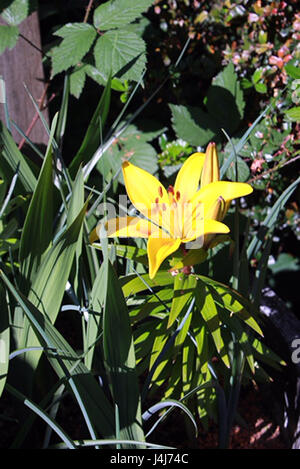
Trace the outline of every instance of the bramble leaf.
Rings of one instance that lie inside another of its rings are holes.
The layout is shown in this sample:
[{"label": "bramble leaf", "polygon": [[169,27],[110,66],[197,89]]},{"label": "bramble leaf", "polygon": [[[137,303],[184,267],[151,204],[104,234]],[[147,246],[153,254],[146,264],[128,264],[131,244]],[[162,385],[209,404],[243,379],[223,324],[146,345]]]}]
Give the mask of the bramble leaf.
[{"label": "bramble leaf", "polygon": [[68,23],[58,30],[55,34],[64,40],[56,47],[52,50],[52,77],[61,72],[69,68],[78,64],[89,50],[92,45],[97,33],[95,29],[92,25],[84,23]]},{"label": "bramble leaf", "polygon": [[97,7],[94,13],[94,23],[95,27],[103,31],[110,29],[117,28],[121,27],[131,22],[140,17],[142,13],[146,11],[153,3],[153,0],[139,0],[138,2],[135,0],[111,0]]},{"label": "bramble leaf", "polygon": [[138,81],[143,73],[146,63],[146,49],[145,42],[133,32],[129,32],[123,28],[119,30],[108,31],[97,40],[94,50],[94,53],[96,68],[100,70],[105,77],[107,79],[110,74],[114,77],[120,78],[123,81],[127,79]]},{"label": "bramble leaf", "polygon": [[17,26],[4,25],[0,25],[0,54],[4,52],[6,48],[12,49],[16,44],[18,39],[19,31]]}]

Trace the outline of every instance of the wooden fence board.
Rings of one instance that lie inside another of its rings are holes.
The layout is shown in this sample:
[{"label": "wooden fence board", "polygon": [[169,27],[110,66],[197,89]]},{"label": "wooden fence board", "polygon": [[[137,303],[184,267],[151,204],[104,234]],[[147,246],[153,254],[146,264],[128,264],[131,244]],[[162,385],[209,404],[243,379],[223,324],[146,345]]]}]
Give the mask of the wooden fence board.
[{"label": "wooden fence board", "polygon": [[[0,57],[0,74],[5,82],[7,102],[10,118],[15,121],[25,134],[32,126],[29,137],[36,144],[47,144],[47,134],[40,119],[35,118],[36,111],[24,85],[24,83],[37,102],[45,93],[45,80],[42,60],[40,30],[38,13],[34,12],[19,25],[21,35],[27,38],[36,47],[34,47],[22,37],[19,37],[18,41],[15,47],[11,50],[7,49]],[[16,130],[12,128],[12,133],[15,140],[19,145],[22,138]],[[0,120],[5,121],[4,107],[0,104]],[[42,112],[48,123],[48,112],[47,109]],[[4,23],[0,18],[0,23]]]}]

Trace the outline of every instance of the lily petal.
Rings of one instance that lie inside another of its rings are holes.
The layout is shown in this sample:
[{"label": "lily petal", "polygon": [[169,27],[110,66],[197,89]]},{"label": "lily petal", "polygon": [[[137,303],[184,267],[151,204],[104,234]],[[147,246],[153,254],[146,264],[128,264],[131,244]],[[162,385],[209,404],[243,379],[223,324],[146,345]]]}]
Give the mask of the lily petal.
[{"label": "lily petal", "polygon": [[223,223],[216,220],[210,219],[202,219],[196,218],[191,221],[189,228],[186,232],[185,239],[181,242],[187,243],[199,238],[203,237],[203,240],[205,235],[212,234],[225,234],[230,232],[228,226]]},{"label": "lily petal", "polygon": [[194,209],[199,203],[203,203],[204,209],[204,217],[209,219],[209,210],[213,207],[215,202],[217,201],[219,197],[222,197],[225,202],[229,202],[234,199],[245,196],[253,192],[253,188],[249,184],[245,183],[234,182],[220,181],[216,181],[206,185],[197,192],[191,200]]},{"label": "lily petal", "polygon": [[147,247],[148,256],[149,264],[149,275],[150,279],[153,279],[157,272],[161,264],[168,256],[176,251],[179,247],[181,243],[181,239],[168,238],[162,237],[150,236],[148,240]]},{"label": "lily petal", "polygon": [[201,188],[208,184],[212,182],[219,181],[220,179],[220,173],[218,156],[217,149],[215,143],[210,142],[207,147],[205,156],[205,160],[201,177]]},{"label": "lily petal", "polygon": [[190,200],[198,190],[200,178],[206,155],[198,152],[193,154],[184,162],[177,175],[174,187],[175,196],[178,192],[180,195],[180,202],[184,203]]},{"label": "lily petal", "polygon": [[154,235],[160,229],[149,221],[141,218],[127,216],[129,217],[124,217],[114,218],[109,220],[105,223],[105,227],[107,231],[107,237],[123,237],[144,238],[148,238],[151,234]]},{"label": "lily petal", "polygon": [[156,177],[155,177],[146,171],[128,162],[124,162],[122,165],[123,175],[127,193],[134,207],[147,217],[150,218],[151,214],[151,211],[155,210],[155,205],[164,206],[162,205],[169,206],[169,198],[166,190]]}]

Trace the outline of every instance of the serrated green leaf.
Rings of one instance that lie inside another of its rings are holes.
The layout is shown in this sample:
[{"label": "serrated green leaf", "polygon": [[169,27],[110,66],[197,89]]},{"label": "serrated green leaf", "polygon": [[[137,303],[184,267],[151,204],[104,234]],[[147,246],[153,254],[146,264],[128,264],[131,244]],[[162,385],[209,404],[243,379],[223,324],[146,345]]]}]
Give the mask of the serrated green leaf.
[{"label": "serrated green leaf", "polygon": [[243,97],[243,93],[234,70],[233,64],[228,64],[215,78],[207,93],[205,104],[208,112],[199,107],[170,105],[172,113],[172,121],[174,129],[178,138],[181,138],[190,144],[197,146],[204,146],[213,139],[217,141],[224,137],[221,129],[225,129],[231,136],[237,129],[242,119],[245,103]]},{"label": "serrated green leaf", "polygon": [[30,11],[30,0],[13,0],[7,8],[5,8],[1,14],[5,21],[12,25],[17,25],[19,24],[29,15]]},{"label": "serrated green leaf", "polygon": [[[152,174],[156,173],[158,169],[157,158],[157,153],[152,145],[144,141],[137,136],[128,136],[130,137],[123,136],[118,139],[118,145],[111,145],[103,155],[97,166],[97,168],[102,175],[108,180],[112,176],[116,174],[120,169],[124,159],[129,159],[131,163],[136,165]],[[117,180],[121,183],[124,184],[123,176],[121,172]]]},{"label": "serrated green leaf", "polygon": [[[247,164],[242,158],[238,156],[236,159],[238,161],[233,161],[230,165],[226,173],[227,178],[232,181],[235,181],[244,182],[248,180],[250,175],[250,170]],[[237,170],[237,177],[236,174],[236,168]]]},{"label": "serrated green leaf", "polygon": [[285,116],[286,116],[288,120],[295,122],[300,122],[300,106],[295,106],[285,111]]},{"label": "serrated green leaf", "polygon": [[85,23],[68,23],[54,33],[64,40],[56,47],[52,50],[52,77],[61,72],[68,69],[72,66],[77,65],[87,53],[91,47],[97,34],[96,30],[92,25]]},{"label": "serrated green leaf", "polygon": [[265,94],[267,91],[267,87],[265,83],[256,83],[255,86],[256,91],[260,93]]},{"label": "serrated green leaf", "polygon": [[145,43],[142,38],[138,37],[135,33],[121,29],[106,32],[98,39],[94,48],[95,65],[107,79],[111,73],[112,77],[115,76],[123,81],[127,79],[135,81],[139,81],[146,65],[146,48]]},{"label": "serrated green leaf", "polygon": [[87,66],[83,65],[74,70],[70,75],[70,92],[74,97],[79,98],[81,94],[85,84],[86,78],[86,67]]},{"label": "serrated green leaf", "polygon": [[110,0],[96,8],[94,14],[94,26],[102,31],[115,28],[119,28],[135,20],[153,4],[153,0],[139,0],[138,2],[135,0]]},{"label": "serrated green leaf", "polygon": [[0,25],[0,54],[2,54],[6,48],[12,49],[16,44],[18,39],[19,33],[18,27],[14,26],[4,25]]},{"label": "serrated green leaf", "polygon": [[259,69],[256,69],[252,76],[252,80],[253,84],[254,84],[258,83],[261,78],[262,78],[263,70],[262,68],[257,68]]},{"label": "serrated green leaf", "polygon": [[299,260],[295,257],[288,253],[280,253],[277,258],[275,263],[273,264],[268,265],[268,267],[275,275],[281,272],[295,271],[299,271],[300,269]]},{"label": "serrated green leaf", "polygon": [[296,79],[300,79],[300,69],[299,65],[298,67],[289,62],[289,63],[286,64],[284,68],[288,75],[293,78]]},{"label": "serrated green leaf", "polygon": [[[231,62],[213,79],[213,86],[217,86],[222,88],[226,90],[231,94],[234,99],[234,101],[241,118],[243,117],[243,115],[245,104],[243,97],[243,93],[239,83],[237,74],[235,73],[234,66]],[[211,113],[216,112],[216,118],[219,119],[219,115],[218,113],[224,105],[224,102],[220,102],[216,110],[213,106],[213,102],[212,104]],[[210,100],[208,95],[207,105],[210,110]],[[226,117],[230,114],[225,114]],[[232,114],[229,115],[232,116]]]},{"label": "serrated green leaf", "polygon": [[190,106],[177,105],[169,104],[172,114],[172,124],[178,138],[181,138],[190,144],[196,146],[204,146],[211,140],[212,140],[215,134],[218,130],[215,121],[212,117],[207,115],[202,109]]}]

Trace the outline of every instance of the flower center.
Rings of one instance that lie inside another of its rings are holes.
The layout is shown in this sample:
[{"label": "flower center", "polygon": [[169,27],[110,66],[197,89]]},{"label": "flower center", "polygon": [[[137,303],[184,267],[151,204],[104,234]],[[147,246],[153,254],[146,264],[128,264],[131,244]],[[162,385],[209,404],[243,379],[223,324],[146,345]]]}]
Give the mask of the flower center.
[{"label": "flower center", "polygon": [[169,197],[169,201],[170,205],[173,209],[177,208],[177,202],[179,202],[181,196],[180,191],[176,191],[176,195],[175,192],[174,187],[170,185],[167,190]]}]

